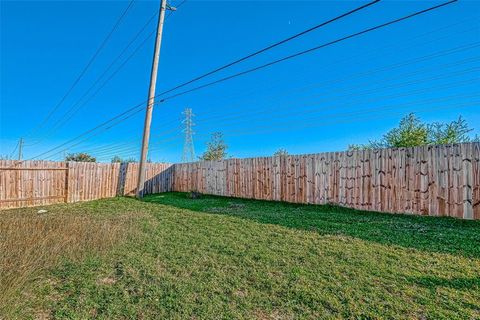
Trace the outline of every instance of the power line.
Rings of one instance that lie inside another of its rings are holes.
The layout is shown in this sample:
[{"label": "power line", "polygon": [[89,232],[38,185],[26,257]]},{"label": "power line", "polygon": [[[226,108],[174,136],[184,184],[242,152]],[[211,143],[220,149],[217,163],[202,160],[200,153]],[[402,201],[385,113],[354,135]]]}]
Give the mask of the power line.
[{"label": "power line", "polygon": [[175,10],[173,10],[169,11],[165,18],[165,20],[169,18],[174,12],[176,10],[182,6],[187,0],[185,0],[181,1],[178,5],[173,5],[175,6]]},{"label": "power line", "polygon": [[[392,105],[385,105],[378,107],[359,110],[347,113],[338,113],[328,114],[328,119],[350,116],[355,117],[359,115],[373,113],[378,113],[379,115],[383,115],[384,111],[418,105],[433,103],[446,102],[457,99],[462,98],[468,99],[480,97],[480,94],[470,94],[466,95],[452,95],[450,96],[411,102]],[[292,119],[289,115],[286,115],[289,119],[288,123],[284,123],[268,126],[261,125],[257,126],[252,126],[248,129],[227,131],[223,133],[233,133],[236,135],[253,134],[265,132],[285,131],[294,130]],[[450,104],[445,107],[441,107],[433,109],[430,106],[428,110],[436,111],[435,110],[479,105],[477,101],[469,101],[469,103],[458,104],[456,105]],[[312,117],[302,120],[310,120],[309,123],[302,122],[306,128],[321,126],[325,121],[323,116],[321,122],[317,121],[318,117]],[[123,152],[133,150],[136,148],[126,148]],[[251,129],[259,126],[261,130],[257,131]],[[118,151],[118,150],[106,154],[115,155]],[[207,134],[200,134],[200,136],[204,136]],[[272,127],[272,131],[267,129]],[[167,140],[171,140],[175,138],[175,136],[171,139]],[[330,108],[336,108],[331,106]]]},{"label": "power line", "polygon": [[120,16],[110,31],[101,43],[97,49],[94,54],[90,59],[87,64],[82,70],[76,79],[61,99],[48,114],[44,120],[38,125],[31,130],[27,135],[31,135],[48,122],[51,117],[58,109],[63,103],[79,82],[93,63],[99,54],[105,46],[109,40],[131,8],[135,0],[131,0],[126,8]]},{"label": "power line", "polygon": [[[28,160],[32,160],[38,158],[58,149],[67,145],[72,142],[76,141],[78,139],[96,131],[109,124],[115,120],[119,119],[120,120],[110,126],[105,128],[104,131],[109,129],[115,125],[129,118],[143,110],[144,109],[138,109],[139,106],[143,106],[143,104],[137,105],[133,107],[102,123],[88,130],[60,145],[42,153]],[[91,138],[92,137],[82,140],[82,142]],[[78,143],[76,144],[70,147],[70,148],[74,146],[80,144]],[[98,136],[98,133],[94,134]]]},{"label": "power line", "polygon": [[208,76],[230,67],[260,54],[283,44],[294,39],[327,25],[368,7],[381,1],[382,0],[375,0],[366,4],[333,18],[319,24],[287,38],[266,47],[224,65],[208,72],[202,75],[196,77],[188,81],[178,85],[159,94],[159,95],[163,95],[173,91],[204,78]]},{"label": "power line", "polygon": [[[30,145],[36,145],[46,138],[52,135],[56,132],[71,119],[79,110],[90,102],[121,69],[125,66],[128,61],[132,59],[154,34],[156,31],[152,31],[133,51],[98,88],[87,100],[80,104],[82,101],[103,78],[128,50],[131,46],[139,37],[158,14],[156,11],[146,22],[111,63],[107,67],[103,72],[78,100],[75,104],[72,105],[70,109],[66,111],[62,117],[58,120],[46,134],[45,138]],[[177,9],[187,1],[183,0],[177,7]],[[170,11],[168,16],[164,19],[166,19],[174,12]]]},{"label": "power line", "polygon": [[20,141],[20,138],[17,142],[17,143],[13,150],[10,154],[9,158],[12,158],[14,154],[18,147],[19,147],[21,139]]},{"label": "power line", "polygon": [[[222,120],[241,117],[243,115],[247,115],[265,113],[273,110],[277,111],[282,108],[277,104],[273,104],[270,109],[262,110],[258,110],[258,107],[233,113],[223,114],[218,113],[213,116],[211,116],[197,120],[198,123],[202,123],[214,120]],[[431,68],[415,69],[415,72],[399,74],[393,77],[382,78],[379,82],[373,84],[382,84],[388,81],[398,79],[404,79],[421,74],[426,70],[431,69]],[[434,80],[438,79],[436,76],[424,79],[385,86],[371,90],[363,91],[359,93],[363,95],[365,94],[390,88],[400,85],[403,86],[416,83],[421,83],[430,80]],[[296,91],[303,90],[307,88],[320,88],[333,83],[337,84],[345,81],[339,81],[331,80],[327,82],[320,82],[302,87],[294,91],[284,92],[274,95],[275,98],[281,97]],[[457,62],[433,67],[435,69],[439,68],[444,69],[453,66],[461,65],[467,63],[480,61],[479,56],[471,58],[468,58]],[[329,89],[328,94],[339,92],[347,92],[351,94],[345,96],[354,96],[358,93],[351,93],[353,89],[357,89],[358,83],[349,87],[335,90],[333,91]],[[457,73],[446,73],[445,75],[449,77]],[[223,106],[222,110],[230,109],[229,106]],[[309,96],[323,95],[323,93],[318,93]],[[367,83],[371,85],[370,77],[368,77]],[[253,109],[253,113],[247,112]],[[364,73],[360,73],[360,75],[364,75]],[[346,79],[352,78],[351,76]]]},{"label": "power line", "polygon": [[[306,50],[301,51],[256,67],[222,78],[208,83],[167,97],[162,99],[161,102],[195,91],[241,76],[247,74],[266,68],[284,61],[286,61],[297,57],[335,44],[364,34],[411,18],[430,11],[435,10],[458,1],[459,0],[450,0],[450,1],[434,6],[394,20],[369,28],[323,44]],[[165,94],[162,93],[158,95]]]},{"label": "power line", "polygon": [[[101,146],[97,146],[93,148],[85,147],[90,151],[101,152],[109,149],[113,149],[124,146],[131,143],[138,143],[138,141],[142,138],[140,137],[136,137],[135,139],[124,141],[120,143]],[[168,130],[161,131],[160,133],[155,134],[155,136],[157,136],[174,132],[177,132],[182,127],[175,127],[175,128]]]},{"label": "power line", "polygon": [[[324,47],[365,33],[396,23],[433,10],[448,5],[459,0],[452,0],[414,13],[391,21],[353,34],[304,51],[282,58],[261,66],[221,79],[209,84],[194,88],[189,90],[166,98],[161,101],[164,101],[179,96],[191,91],[198,90],[210,85],[228,80],[243,74],[252,72],[272,65],[298,56]],[[123,115],[128,112],[132,111],[142,106],[145,101],[141,101],[143,102],[133,107],[111,119],[83,133],[79,136],[68,141],[57,148],[67,144],[76,139],[100,128],[106,124]],[[50,150],[35,157],[37,158],[52,150]],[[135,113],[143,109],[135,111]]]},{"label": "power line", "polygon": [[[117,150],[113,150],[99,154],[99,157],[104,158],[108,158],[117,155],[124,155],[122,156],[129,155],[138,154],[139,152],[138,147],[131,147],[129,148],[125,148]],[[151,145],[152,147],[153,148],[149,149],[149,153],[152,151],[156,150],[155,146],[164,145],[165,142],[172,141],[177,139],[181,137],[180,133],[176,133],[178,134],[166,136],[170,138],[168,138],[157,141]],[[98,153],[94,153],[97,157]]]},{"label": "power line", "polygon": [[[319,70],[337,69],[336,65],[342,64],[353,59],[357,61],[359,56],[367,56],[369,61],[376,60],[374,56],[382,56],[382,58],[389,54],[395,53],[396,56],[402,51],[411,50],[413,46],[401,47],[390,44],[369,51],[360,55],[356,54],[345,59],[341,59],[330,63]],[[263,96],[270,97],[277,97],[281,95],[285,95],[292,92],[302,91],[311,87],[330,83],[330,81],[325,81],[321,82],[317,82],[299,87],[294,88],[287,90],[282,89],[280,92],[271,93]],[[411,38],[412,39],[420,38],[430,34],[435,33],[472,20],[471,18],[462,21],[447,25],[421,34]],[[232,98],[234,99],[246,96],[250,97],[259,90],[260,86],[255,86],[254,90],[249,92],[243,91],[239,95],[231,96],[226,99],[230,102]],[[421,43],[414,46],[416,51],[420,46],[429,46],[431,43],[451,37],[443,35],[442,37],[437,38],[427,41],[422,41]],[[227,106],[221,104],[222,111],[223,110],[229,107],[242,106],[246,102],[238,101],[235,103],[231,103]],[[377,71],[391,70],[402,66],[404,65],[395,65],[385,68],[385,67]],[[386,49],[391,47],[395,48],[395,51],[385,53],[380,51],[380,49]],[[344,82],[350,78],[357,77],[355,74],[347,78],[341,78],[339,82]],[[477,26],[466,30],[462,30],[462,32],[466,32],[479,29]],[[376,73],[377,69],[371,69],[369,72]],[[361,72],[358,77],[362,77],[364,76]],[[296,79],[291,82],[297,82],[300,80]],[[467,47],[466,50],[472,49]],[[454,36],[458,36],[456,32]],[[357,62],[357,64],[361,64],[361,62]],[[268,84],[272,84],[270,80]],[[256,101],[259,98],[255,97]],[[413,61],[414,64],[417,61]],[[272,89],[274,86],[270,86]]]},{"label": "power line", "polygon": [[86,98],[89,94],[105,76],[110,70],[120,59],[144,31],[157,15],[158,14],[153,14],[150,18],[144,25],[129,42],[120,53],[107,67],[104,71],[76,102],[64,114],[52,127],[52,130],[46,135],[51,135],[59,129],[66,123],[83,107],[90,102],[111,79],[125,66],[127,62],[133,58],[152,36],[155,32],[151,32],[132,52],[114,71],[88,99],[81,104],[82,100]]},{"label": "power line", "polygon": [[[258,130],[238,131],[231,134],[228,132],[223,132],[227,137],[238,136],[253,135],[274,133],[292,131],[290,130],[312,129],[314,128],[328,126],[342,124],[356,122],[363,122],[367,121],[370,122],[374,120],[382,120],[392,115],[403,115],[405,111],[396,111],[388,113],[383,112],[370,116],[360,118],[361,114],[352,115],[342,120],[333,121],[313,122],[307,125],[293,126],[291,123],[288,127],[284,126],[272,129],[273,130]],[[480,100],[472,103],[467,103],[450,105],[433,109],[430,107],[423,108],[421,109],[409,110],[409,112],[419,113],[420,112],[436,112],[439,110],[478,107]]]},{"label": "power line", "polygon": [[[433,90],[437,91],[441,89],[457,87],[474,81],[478,81],[478,79],[473,79],[454,82],[428,88],[423,88],[402,93],[382,97],[383,100],[388,100],[395,98],[403,97],[431,92]],[[316,108],[298,111],[296,107],[293,112],[286,114],[278,114],[272,115],[267,119],[263,119],[263,122],[278,118],[283,118],[287,117],[291,122],[292,118],[292,114],[300,114],[304,115],[307,113],[317,113],[326,110],[323,108]],[[112,153],[117,153],[120,151],[124,152],[136,149],[136,147],[121,147],[117,147],[107,148],[105,151]],[[422,81],[412,81],[401,83],[399,87],[424,82],[427,80],[436,80],[445,78],[444,74],[443,77],[431,77],[426,79],[422,79]],[[446,74],[448,78],[478,69],[479,68],[469,69],[459,72]],[[354,96],[364,96],[364,95],[372,92],[372,90],[365,90],[357,93],[345,95],[345,97]],[[250,123],[258,121],[258,119],[253,119],[251,114],[243,114],[248,118],[244,120]],[[358,105],[358,101],[353,101],[348,105],[342,104],[341,107],[343,108],[349,105]],[[330,99],[321,99],[325,101],[332,100],[336,100],[340,97],[337,96]],[[223,125],[227,122],[217,120],[217,124]],[[371,101],[378,101],[379,97],[373,97]],[[385,88],[375,89],[374,91],[382,90]],[[329,109],[333,109],[335,106],[330,106]],[[361,103],[365,103],[365,101],[361,101]],[[395,87],[391,85],[388,87]],[[228,124],[231,121],[227,121]],[[177,130],[171,130],[172,132]]]},{"label": "power line", "polygon": [[48,134],[50,136],[57,131],[64,125],[73,118],[76,113],[84,106],[90,102],[105,86],[109,82],[125,65],[129,60],[133,58],[136,54],[147,42],[155,33],[155,30],[149,34],[125,60],[117,68],[97,89],[87,100],[82,103],[84,104],[79,105],[76,110],[73,111],[66,119],[63,117],[55,124]]},{"label": "power line", "polygon": [[[478,45],[474,44],[471,44],[437,52],[432,54],[426,55],[399,63],[394,64],[384,67],[368,70],[367,72],[363,72],[352,75],[345,77],[340,78],[329,82],[334,83],[338,83],[350,78],[362,76],[367,76],[380,71],[392,70],[393,68],[397,68],[403,66],[413,64],[418,62],[422,62],[429,59],[436,58],[451,54],[456,53],[473,48]],[[417,69],[417,72],[412,73],[406,74],[410,76],[422,71],[422,70]],[[458,62],[455,63],[441,66],[443,68],[457,64]],[[466,59],[463,61],[469,61],[472,59]],[[168,123],[172,123],[178,120],[174,120]],[[306,87],[313,87],[310,85]],[[402,77],[406,76],[405,73]],[[319,84],[323,84],[321,81]],[[304,87],[300,88],[303,89]]]},{"label": "power line", "polygon": [[[80,104],[80,103],[108,72],[111,68],[125,53],[128,49],[138,38],[145,30],[148,26],[159,13],[155,12],[129,42],[125,48],[122,51],[97,79],[95,82],[70,109],[66,112],[62,118],[58,120],[49,134],[51,136],[55,132],[59,130],[63,125],[73,118],[73,117],[79,110],[90,102],[121,69],[125,66],[127,62],[131,60],[155,33],[155,29],[147,35],[147,36],[133,51],[115,70],[100,86],[84,103]],[[176,7],[177,9],[187,1],[184,0]],[[165,19],[166,20],[173,12],[171,10]],[[67,115],[71,112],[70,116]],[[68,118],[64,118],[68,116]]]},{"label": "power line", "polygon": [[[386,88],[381,88],[373,90],[369,90],[359,91],[351,94],[335,96],[306,103],[302,101],[302,104],[312,104],[325,103],[331,101],[336,102],[346,100],[349,102],[335,105],[328,105],[328,110],[332,110],[339,106],[343,109],[352,106],[356,107],[369,101],[374,102],[385,101],[389,101],[393,99],[440,91],[474,83],[480,81],[477,76],[472,79],[462,80],[429,87],[430,88],[421,88],[404,92],[392,94],[380,97],[374,96],[368,99],[364,99],[365,96],[376,91],[382,91]],[[322,112],[327,110],[326,106],[310,108],[306,109],[303,107],[294,106],[290,104],[286,106],[284,112],[280,114],[278,109],[270,109],[262,110],[258,112],[243,114],[222,119],[214,119],[206,122],[215,121],[216,125],[227,125],[229,127],[246,122],[250,124],[258,122],[264,123],[271,122],[275,119],[286,118],[293,121],[293,117],[300,115],[303,116],[310,114]],[[259,115],[267,113],[275,110],[275,114],[270,114],[264,118],[255,118],[255,114]],[[397,87],[391,86],[396,89],[400,87],[404,87],[418,82],[406,82]],[[432,80],[448,78],[453,75],[448,73],[447,77],[437,78]],[[469,72],[479,70],[479,68],[467,70]],[[465,72],[457,73],[457,75],[464,74],[468,72]],[[352,100],[355,97],[360,97],[360,99]],[[420,83],[426,82],[424,78]]]},{"label": "power line", "polygon": [[[120,151],[126,149],[131,149],[133,148],[138,149],[137,145],[134,146],[128,145],[128,141],[127,143],[122,143],[112,146],[106,146],[98,148],[94,148],[86,149],[87,151],[92,152],[101,153],[114,151]],[[178,134],[178,130],[182,128],[178,127],[171,130],[167,130],[162,132],[158,134],[155,135],[164,137],[172,134],[173,133]],[[134,142],[138,143],[138,141],[142,138],[138,138],[129,142]]]},{"label": "power line", "polygon": [[[149,149],[149,154],[150,156],[151,152],[161,150],[165,150],[166,146],[171,145],[174,141],[176,146],[179,143],[175,141],[181,137],[179,134],[168,139],[165,139],[156,143],[153,147]],[[124,157],[129,157],[138,155],[138,148],[134,150],[129,150],[123,151],[119,153],[112,153],[104,155],[97,156],[95,153],[95,156],[99,159],[110,159],[116,155]]]},{"label": "power line", "polygon": [[[379,68],[365,72],[360,74],[366,75],[381,71],[389,70],[389,69],[407,65],[428,60],[434,58],[436,58],[456,53],[473,48],[478,47],[479,42],[457,47],[451,49],[443,50],[399,63],[391,65],[387,67]],[[89,130],[70,140],[66,143],[58,147],[59,148],[68,143],[84,136],[99,129],[117,119],[133,111],[133,115],[138,113],[144,109],[144,100],[141,103],[134,106],[121,113],[99,125]],[[350,75],[336,80],[331,83],[334,83],[353,76]],[[34,159],[49,153],[52,149],[47,151],[33,158]],[[122,119],[109,127],[108,129],[121,122],[125,120],[130,117]],[[355,74],[354,76],[359,76],[359,74]],[[88,138],[83,141],[90,139]]]},{"label": "power line", "polygon": [[[437,102],[446,102],[450,100],[454,100],[460,98],[470,99],[471,98],[479,98],[480,94],[476,94],[472,95],[465,95],[461,96],[455,95],[438,99],[430,99],[422,101],[392,105],[385,105],[380,107],[372,108],[347,113],[327,114],[328,119],[325,119],[325,116],[320,119],[323,121],[318,121],[319,118],[310,118],[311,122],[306,123],[302,121],[302,126],[298,127],[293,126],[294,123],[289,119],[288,123],[279,123],[269,126],[255,126],[261,129],[256,131],[251,127],[247,129],[226,131],[221,132],[227,135],[233,134],[238,135],[244,135],[277,132],[295,130],[299,128],[310,128],[322,126],[329,120],[336,117],[340,117],[351,116],[356,119],[359,115],[372,113],[376,113],[381,117],[385,114],[384,111],[389,110],[421,104],[427,104]],[[436,111],[442,109],[456,108],[470,106],[478,106],[480,101],[468,101],[470,102],[456,105],[450,104],[444,107],[439,107],[435,108],[429,107],[425,110]],[[406,111],[399,111],[399,113],[403,113]]]}]

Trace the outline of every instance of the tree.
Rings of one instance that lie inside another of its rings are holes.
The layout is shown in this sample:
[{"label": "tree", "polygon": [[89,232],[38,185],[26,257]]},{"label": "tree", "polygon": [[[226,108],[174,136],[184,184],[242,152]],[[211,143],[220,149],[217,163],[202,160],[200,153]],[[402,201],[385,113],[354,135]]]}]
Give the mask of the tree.
[{"label": "tree", "polygon": [[209,142],[207,142],[207,150],[203,153],[204,154],[198,158],[201,160],[221,160],[226,158],[227,157],[227,153],[226,151],[228,147],[226,143],[224,142],[223,138],[223,134],[220,132],[217,132],[213,133]]},{"label": "tree", "polygon": [[277,150],[273,155],[274,157],[283,156],[288,156],[289,153],[288,152],[286,149],[281,148]]},{"label": "tree", "polygon": [[115,156],[111,159],[111,163],[131,163],[136,162],[136,160],[135,158],[131,158],[123,159],[119,156]]},{"label": "tree", "polygon": [[65,161],[86,162],[96,162],[96,158],[86,153],[71,153],[66,156]]},{"label": "tree", "polygon": [[389,131],[379,140],[370,141],[367,145],[349,145],[349,150],[373,149],[397,147],[409,147],[427,145],[444,144],[468,142],[475,140],[479,138],[470,138],[468,134],[474,129],[469,128],[467,123],[461,116],[456,120],[449,123],[439,123],[427,124],[422,122],[413,112],[401,119],[398,127],[394,128]]},{"label": "tree", "polygon": [[471,139],[468,135],[473,129],[469,128],[466,120],[459,116],[458,120],[452,122],[447,124],[443,124],[437,122],[430,125],[430,141],[434,144],[447,144],[463,142],[469,142],[478,138]]}]

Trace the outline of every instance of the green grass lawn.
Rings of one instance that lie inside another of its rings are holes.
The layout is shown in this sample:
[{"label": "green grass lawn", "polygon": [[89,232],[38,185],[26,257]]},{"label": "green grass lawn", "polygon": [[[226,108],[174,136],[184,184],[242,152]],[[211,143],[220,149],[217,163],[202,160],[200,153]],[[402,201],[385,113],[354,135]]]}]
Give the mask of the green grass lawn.
[{"label": "green grass lawn", "polygon": [[[480,319],[480,222],[440,218],[372,213],[329,206],[301,205],[206,196],[199,199],[189,199],[183,193],[167,193],[145,197],[145,202],[127,198],[118,198],[75,204],[50,206],[46,215],[87,214],[106,221],[116,216],[134,217],[124,239],[118,241],[108,250],[99,251],[92,248],[80,257],[66,256],[53,266],[31,274],[28,282],[17,291],[14,302],[0,307],[6,318],[132,319]],[[17,216],[35,216],[38,208],[11,210],[1,213],[9,218]]]}]

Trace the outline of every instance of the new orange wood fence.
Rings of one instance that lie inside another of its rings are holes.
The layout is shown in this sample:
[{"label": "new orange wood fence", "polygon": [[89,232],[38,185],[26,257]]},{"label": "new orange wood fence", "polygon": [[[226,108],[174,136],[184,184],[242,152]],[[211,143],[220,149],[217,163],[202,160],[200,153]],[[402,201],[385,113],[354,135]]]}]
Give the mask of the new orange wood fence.
[{"label": "new orange wood fence", "polygon": [[[398,213],[407,213],[438,216],[450,216],[467,219],[480,219],[480,143],[467,143],[463,144],[406,148],[323,153],[307,155],[209,161],[181,164],[147,164],[146,193],[156,193],[168,191],[197,191],[209,194],[246,198],[317,204],[332,203],[359,209]],[[124,195],[131,195],[135,193],[138,164],[119,164],[34,161],[0,161],[0,208],[9,208],[65,202],[75,202]]]}]

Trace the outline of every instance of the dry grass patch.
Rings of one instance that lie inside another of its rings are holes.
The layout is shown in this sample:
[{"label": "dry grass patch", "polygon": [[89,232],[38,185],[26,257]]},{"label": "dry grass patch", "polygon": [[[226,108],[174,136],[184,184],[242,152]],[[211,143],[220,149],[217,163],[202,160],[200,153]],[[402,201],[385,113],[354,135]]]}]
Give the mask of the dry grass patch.
[{"label": "dry grass patch", "polygon": [[0,311],[5,311],[11,303],[26,286],[27,282],[36,280],[47,270],[57,265],[61,259],[67,258],[76,261],[81,261],[87,254],[98,254],[105,253],[115,244],[125,239],[130,232],[134,217],[131,213],[126,214],[106,216],[96,216],[84,213],[76,214],[57,212],[40,214],[30,209],[27,213],[15,211],[3,213],[0,220],[0,286]]}]

